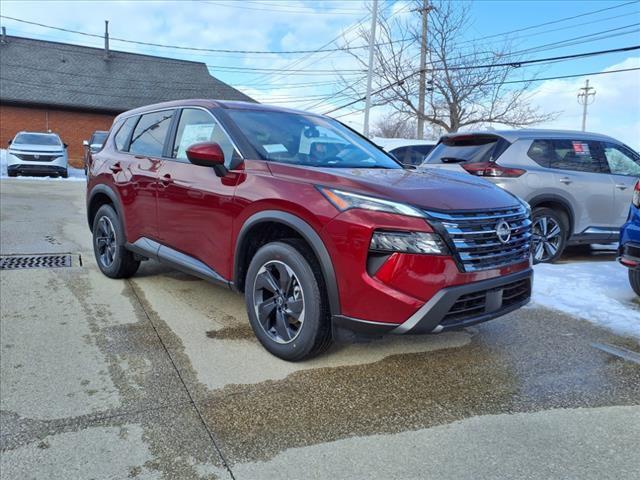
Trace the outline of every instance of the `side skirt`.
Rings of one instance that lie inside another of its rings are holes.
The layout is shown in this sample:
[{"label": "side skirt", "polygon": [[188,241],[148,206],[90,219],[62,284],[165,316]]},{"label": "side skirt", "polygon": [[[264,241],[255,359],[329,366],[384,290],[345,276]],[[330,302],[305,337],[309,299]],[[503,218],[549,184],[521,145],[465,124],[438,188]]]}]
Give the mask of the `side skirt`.
[{"label": "side skirt", "polygon": [[132,243],[128,243],[124,246],[129,250],[141,256],[153,259],[179,270],[213,283],[231,288],[232,284],[212,269],[202,262],[190,256],[152,240],[143,237]]}]

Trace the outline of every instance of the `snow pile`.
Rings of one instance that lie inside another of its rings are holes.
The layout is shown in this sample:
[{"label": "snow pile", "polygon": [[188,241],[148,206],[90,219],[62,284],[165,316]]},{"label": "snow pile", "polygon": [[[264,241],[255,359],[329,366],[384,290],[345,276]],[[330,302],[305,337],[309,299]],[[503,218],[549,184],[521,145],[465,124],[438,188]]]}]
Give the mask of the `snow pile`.
[{"label": "snow pile", "polygon": [[535,266],[533,297],[534,304],[558,310],[587,320],[620,334],[640,338],[640,301],[629,285],[627,269],[614,261],[592,261],[561,264],[540,264]]},{"label": "snow pile", "polygon": [[[86,177],[83,169],[68,167],[68,178],[65,179],[60,177],[55,178],[38,176],[20,176],[14,178],[33,180],[56,181],[86,181]],[[7,149],[0,149],[0,178],[8,178],[7,163]]]}]

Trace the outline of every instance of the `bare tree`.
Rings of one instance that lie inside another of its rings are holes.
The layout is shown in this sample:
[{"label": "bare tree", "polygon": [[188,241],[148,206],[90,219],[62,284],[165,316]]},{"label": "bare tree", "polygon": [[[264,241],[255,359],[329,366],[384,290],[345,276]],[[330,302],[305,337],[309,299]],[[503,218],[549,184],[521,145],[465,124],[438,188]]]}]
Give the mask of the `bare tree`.
[{"label": "bare tree", "polygon": [[[522,59],[504,42],[498,49],[490,50],[471,42],[460,41],[470,23],[469,3],[450,0],[431,1],[433,8],[429,14],[429,22],[426,105],[423,118],[434,127],[450,133],[464,127],[485,127],[495,123],[519,128],[556,118],[557,113],[543,113],[530,105],[531,82],[506,83],[511,80],[518,80],[518,61]],[[400,115],[417,119],[421,115],[418,108],[420,28],[422,0],[414,0],[416,5],[411,14],[405,17],[381,16],[375,45],[374,93],[372,105],[388,105]],[[341,83],[354,99],[361,97],[363,93],[352,87],[360,82],[342,78]],[[345,50],[353,55],[365,70],[368,66],[367,59],[345,46]],[[368,41],[369,30],[363,28],[359,33],[360,38]],[[522,74],[529,78],[536,78],[530,70]]]},{"label": "bare tree", "polygon": [[376,121],[373,126],[372,132],[374,136],[386,138],[411,138],[415,135],[416,129],[416,121],[412,119],[395,112],[391,112],[386,114]]}]

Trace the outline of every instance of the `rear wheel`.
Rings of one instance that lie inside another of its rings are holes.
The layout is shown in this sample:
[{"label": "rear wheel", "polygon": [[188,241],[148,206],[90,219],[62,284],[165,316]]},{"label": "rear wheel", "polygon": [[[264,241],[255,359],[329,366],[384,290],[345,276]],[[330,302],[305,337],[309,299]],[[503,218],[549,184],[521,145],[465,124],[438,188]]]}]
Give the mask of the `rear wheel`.
[{"label": "rear wheel", "polygon": [[62,178],[68,178],[68,169],[65,169],[62,173],[62,175],[61,173]]},{"label": "rear wheel", "polygon": [[245,284],[245,297],[250,323],[255,334],[264,347],[271,353],[285,360],[296,361],[307,359],[319,354],[328,348],[331,342],[331,331],[327,305],[320,272],[313,255],[303,242],[293,240],[270,243],[259,249],[250,263]]},{"label": "rear wheel", "polygon": [[133,253],[129,251],[124,247],[125,243],[125,237],[122,223],[115,211],[110,205],[103,205],[96,214],[93,224],[93,239],[94,253],[98,266],[103,274],[111,278],[128,278],[135,274],[141,261],[135,259]]},{"label": "rear wheel", "polygon": [[629,270],[629,281],[631,285],[632,288],[636,294],[636,295],[640,296],[640,270]]},{"label": "rear wheel", "polygon": [[544,207],[540,207],[533,210],[532,219],[532,236],[531,243],[533,259],[534,263],[547,263],[553,262],[560,257],[566,245],[569,227],[567,218],[565,214],[556,210]]}]

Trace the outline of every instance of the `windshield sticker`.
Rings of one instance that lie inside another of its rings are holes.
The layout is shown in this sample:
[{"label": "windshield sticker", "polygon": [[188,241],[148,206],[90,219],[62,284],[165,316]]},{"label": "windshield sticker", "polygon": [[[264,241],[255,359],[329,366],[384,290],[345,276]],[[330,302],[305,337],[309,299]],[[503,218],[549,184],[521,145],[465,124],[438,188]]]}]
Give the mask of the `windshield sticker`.
[{"label": "windshield sticker", "polygon": [[274,153],[282,153],[287,152],[287,150],[285,146],[281,144],[266,144],[268,145],[263,145],[264,150],[269,154]]},{"label": "windshield sticker", "polygon": [[584,156],[590,155],[590,149],[588,144],[586,143],[581,142],[577,141],[573,141],[572,143],[574,152],[577,155],[586,155]]}]

